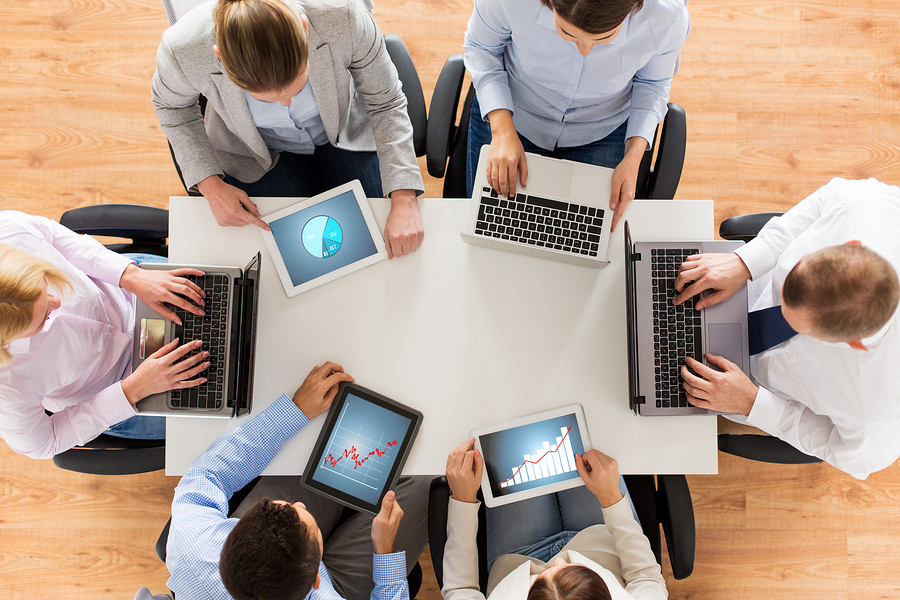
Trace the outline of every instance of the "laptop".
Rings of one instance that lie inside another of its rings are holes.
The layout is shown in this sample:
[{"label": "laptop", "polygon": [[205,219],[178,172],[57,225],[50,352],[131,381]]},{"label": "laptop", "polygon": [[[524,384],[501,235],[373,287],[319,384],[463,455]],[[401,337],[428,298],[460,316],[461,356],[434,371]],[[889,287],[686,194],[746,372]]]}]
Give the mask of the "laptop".
[{"label": "laptop", "polygon": [[608,209],[613,169],[526,153],[528,171],[527,186],[517,185],[515,198],[503,197],[487,183],[486,169],[489,145],[481,148],[470,213],[462,237],[466,243],[595,268],[603,268],[608,265],[607,250],[613,213]]},{"label": "laptop", "polygon": [[258,252],[245,268],[161,263],[141,263],[140,269],[169,270],[181,268],[197,268],[205,273],[203,277],[186,276],[206,292],[204,316],[197,316],[178,307],[169,306],[183,322],[180,326],[162,317],[138,298],[137,302],[132,364],[135,368],[155,351],[177,337],[183,343],[199,339],[203,342],[202,347],[187,356],[208,350],[210,367],[199,376],[207,378],[207,382],[198,386],[152,395],[139,401],[136,406],[139,413],[151,415],[231,418],[249,414],[251,410],[255,359],[259,288],[259,268],[261,256]]},{"label": "laptop", "polygon": [[717,414],[713,411],[692,406],[688,403],[680,372],[687,355],[707,364],[703,357],[706,352],[722,356],[736,364],[749,376],[750,362],[748,335],[748,306],[746,285],[725,301],[699,311],[694,310],[695,297],[678,306],[671,305],[675,296],[674,283],[680,266],[689,255],[702,253],[735,251],[743,242],[724,241],[672,242],[632,242],[629,223],[625,220],[625,258],[629,384],[629,407],[637,414],[646,416],[667,415]]}]

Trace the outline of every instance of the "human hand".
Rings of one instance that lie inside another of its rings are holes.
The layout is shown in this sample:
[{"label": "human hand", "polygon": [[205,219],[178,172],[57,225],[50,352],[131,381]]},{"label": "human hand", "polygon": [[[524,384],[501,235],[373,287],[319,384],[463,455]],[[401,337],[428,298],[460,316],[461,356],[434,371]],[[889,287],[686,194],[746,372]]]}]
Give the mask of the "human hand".
[{"label": "human hand", "polygon": [[471,503],[476,502],[478,490],[481,484],[484,461],[482,456],[478,450],[474,448],[475,439],[473,438],[464,442],[451,452],[447,459],[446,474],[449,486],[453,497],[459,501]]},{"label": "human hand", "polygon": [[292,399],[295,404],[308,419],[312,419],[328,410],[337,393],[340,382],[345,381],[353,382],[354,378],[344,372],[342,366],[329,361],[320,366],[314,367],[294,394]]},{"label": "human hand", "polygon": [[[754,404],[758,389],[741,369],[723,357],[706,353],[706,360],[723,370],[719,371],[689,357],[685,358],[686,366],[680,368],[688,401],[694,406],[726,413],[738,413],[748,416]],[[688,367],[698,374],[690,373]]]},{"label": "human hand", "polygon": [[388,491],[383,500],[381,508],[378,514],[373,520],[371,533],[375,554],[389,554],[395,552],[395,538],[404,513],[396,499],[394,491]]},{"label": "human hand", "polygon": [[614,211],[611,228],[613,232],[628,204],[635,196],[637,178],[640,166],[647,143],[643,137],[633,137],[626,140],[626,152],[623,159],[614,170],[611,183],[610,210]]},{"label": "human hand", "polygon": [[576,467],[586,486],[597,498],[602,507],[606,508],[618,502],[624,497],[619,487],[619,473],[616,460],[594,449],[583,454],[575,453]]},{"label": "human hand", "polygon": [[205,293],[194,283],[184,278],[185,275],[203,276],[204,272],[194,269],[186,268],[171,270],[154,270],[142,269],[132,263],[124,270],[119,283],[120,287],[134,294],[161,316],[178,324],[183,324],[176,314],[165,306],[166,303],[177,306],[191,313],[202,316],[206,313],[199,307],[204,305]]},{"label": "human hand", "polygon": [[177,345],[179,340],[176,338],[152,354],[122,381],[122,388],[128,401],[133,405],[150,395],[171,390],[198,386],[206,382],[206,378],[192,379],[210,366],[210,362],[201,362],[208,358],[209,353],[204,351],[181,360],[187,353],[200,348],[201,344],[199,340],[186,343],[179,347]]},{"label": "human hand", "polygon": [[252,202],[244,191],[225,182],[217,176],[213,175],[198,183],[197,187],[200,192],[207,200],[218,224],[222,226],[242,227],[248,224],[252,224],[267,231],[271,228],[261,219],[261,215],[256,205]]},{"label": "human hand", "polygon": [[516,189],[516,179],[520,178],[522,186],[526,186],[527,174],[527,164],[523,146],[514,126],[510,112],[504,108],[490,112],[487,116],[491,126],[492,136],[488,158],[486,172],[489,185],[503,196],[514,196]]},{"label": "human hand", "polygon": [[679,293],[672,303],[678,305],[706,290],[715,290],[715,292],[696,302],[695,309],[700,310],[724,301],[741,288],[751,277],[749,270],[737,254],[731,253],[710,253],[689,256],[681,266],[674,285],[675,289]]},{"label": "human hand", "polygon": [[384,231],[385,245],[389,259],[412,253],[421,245],[424,238],[424,230],[418,208],[416,196],[414,190],[397,190],[391,193],[391,209],[386,222]]}]

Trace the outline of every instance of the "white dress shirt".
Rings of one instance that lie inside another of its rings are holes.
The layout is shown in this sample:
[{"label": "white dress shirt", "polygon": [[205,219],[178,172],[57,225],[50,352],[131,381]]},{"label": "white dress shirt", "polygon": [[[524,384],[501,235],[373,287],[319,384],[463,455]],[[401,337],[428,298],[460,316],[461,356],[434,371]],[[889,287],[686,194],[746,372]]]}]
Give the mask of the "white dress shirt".
[{"label": "white dress shirt", "polygon": [[[896,374],[900,359],[900,313],[896,313],[877,334],[862,340],[869,352],[855,350],[845,343],[829,343],[801,334],[752,358],[751,371],[760,388],[747,422],[861,479],[892,464],[900,455],[900,375]],[[873,180],[851,181],[836,178],[788,211],[784,216],[771,220],[754,240],[737,251],[753,276],[748,288],[751,311],[781,305],[781,289],[788,273],[801,258],[823,248],[856,240],[886,259],[900,272],[900,188]]]},{"label": "white dress shirt", "polygon": [[[111,425],[135,415],[136,411],[126,398],[119,382],[131,372],[132,335],[135,311],[135,297],[118,286],[122,273],[133,261],[108,250],[88,236],[80,236],[51,220],[14,211],[1,211],[0,216],[0,242],[52,263],[68,276],[75,290],[70,295],[50,290],[61,299],[61,307],[51,313],[41,332],[32,337],[14,340],[9,346],[13,361],[0,369],[0,435],[14,451],[35,458],[47,458],[94,438]],[[48,418],[45,408],[56,413]]]}]

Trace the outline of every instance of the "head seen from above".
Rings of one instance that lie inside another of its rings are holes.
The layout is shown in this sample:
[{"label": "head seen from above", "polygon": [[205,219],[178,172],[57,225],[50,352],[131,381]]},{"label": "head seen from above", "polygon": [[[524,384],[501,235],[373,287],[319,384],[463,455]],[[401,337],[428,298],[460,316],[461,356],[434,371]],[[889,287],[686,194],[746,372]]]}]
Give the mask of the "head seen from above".
[{"label": "head seen from above", "polygon": [[787,275],[782,290],[782,311],[786,320],[798,332],[829,342],[857,342],[878,332],[894,314],[900,300],[900,285],[896,271],[883,257],[855,241],[843,245],[824,248],[801,259]]},{"label": "head seen from above", "polygon": [[50,313],[61,305],[60,299],[48,291],[48,288],[71,292],[72,285],[65,273],[53,264],[6,245],[0,244],[0,366],[7,364],[12,358],[6,346],[14,339],[30,337],[40,332]]},{"label": "head seen from above", "polygon": [[299,92],[305,84],[308,70],[308,46],[306,33],[307,21],[291,6],[279,0],[219,0],[214,11],[216,45],[214,49],[228,77],[239,87],[249,92],[260,100],[271,102],[288,100]]},{"label": "head seen from above", "polygon": [[315,520],[302,503],[289,504],[285,502],[261,499],[244,514],[226,539],[220,558],[219,569],[224,586],[235,600],[303,600],[311,589],[319,585],[318,567],[323,551],[323,540]]},{"label": "head seen from above", "polygon": [[526,600],[611,600],[611,595],[607,586],[599,574],[585,566],[568,563],[558,557],[555,562],[538,576],[529,590]]},{"label": "head seen from above", "polygon": [[575,43],[581,55],[586,56],[595,46],[608,44],[616,38],[625,19],[630,15],[637,13],[643,7],[643,0],[541,0],[542,4],[553,11],[556,30],[562,39]]}]

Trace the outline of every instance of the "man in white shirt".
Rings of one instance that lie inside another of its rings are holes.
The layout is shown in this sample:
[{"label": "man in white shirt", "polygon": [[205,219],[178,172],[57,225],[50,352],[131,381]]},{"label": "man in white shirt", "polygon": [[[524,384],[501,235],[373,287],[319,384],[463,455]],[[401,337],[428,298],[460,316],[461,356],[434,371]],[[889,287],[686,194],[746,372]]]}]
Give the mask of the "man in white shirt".
[{"label": "man in white shirt", "polygon": [[688,358],[686,363],[699,377],[682,367],[685,388],[693,405],[746,416],[745,422],[782,439],[806,453],[814,455],[860,479],[893,463],[900,455],[900,378],[895,373],[900,360],[900,327],[897,323],[898,285],[897,270],[900,264],[900,189],[873,180],[849,181],[835,178],[782,216],[771,220],[752,241],[732,254],[701,254],[684,262],[675,283],[679,303],[706,290],[715,291],[695,304],[698,310],[727,299],[748,280],[750,311],[781,305],[784,319],[799,334],[756,355],[751,361],[752,380],[726,359],[707,354],[707,360],[721,372]]}]

